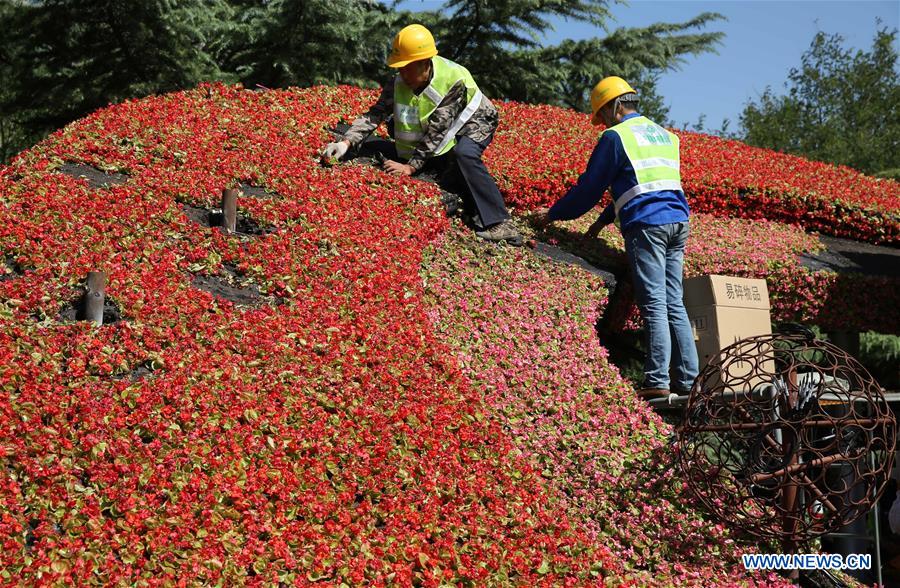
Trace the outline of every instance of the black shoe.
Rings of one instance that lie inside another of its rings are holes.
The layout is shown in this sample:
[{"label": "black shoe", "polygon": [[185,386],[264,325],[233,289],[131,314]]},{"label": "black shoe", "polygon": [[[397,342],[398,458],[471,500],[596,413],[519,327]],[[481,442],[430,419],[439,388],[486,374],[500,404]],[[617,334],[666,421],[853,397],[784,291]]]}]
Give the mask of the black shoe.
[{"label": "black shoe", "polygon": [[441,195],[441,202],[445,209],[445,211],[448,217],[462,216],[463,212],[463,203],[461,198],[456,194],[446,192]]}]

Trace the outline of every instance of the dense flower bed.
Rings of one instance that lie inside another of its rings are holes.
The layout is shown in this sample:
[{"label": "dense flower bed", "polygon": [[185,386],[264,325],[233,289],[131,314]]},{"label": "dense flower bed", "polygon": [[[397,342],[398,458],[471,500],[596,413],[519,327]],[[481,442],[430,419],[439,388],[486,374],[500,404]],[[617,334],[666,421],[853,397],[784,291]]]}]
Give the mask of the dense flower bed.
[{"label": "dense flower bed", "polygon": [[[109,107],[60,131],[0,170],[0,454],[5,461],[0,476],[0,579],[34,584],[304,584],[485,585],[699,584],[742,579],[734,566],[737,547],[722,530],[703,520],[686,500],[665,447],[668,428],[632,397],[593,336],[593,322],[604,301],[600,283],[517,252],[481,246],[452,232],[422,267],[425,246],[448,230],[435,189],[414,179],[392,178],[362,165],[321,166],[314,152],[329,138],[325,128],[362,111],[375,93],[346,87],[258,93],[216,85]],[[498,174],[511,200],[555,196],[577,175],[587,150],[550,163],[533,154]],[[241,182],[264,186],[272,195],[240,200],[239,213],[274,231],[262,236],[228,236],[193,222],[182,205],[211,208],[223,187]],[[108,294],[125,320],[98,328],[61,319],[87,271],[99,268],[109,272]],[[193,287],[194,279],[236,273],[264,294],[257,305],[239,306]],[[98,190],[58,172],[68,160],[129,174],[125,184]],[[771,241],[785,257],[813,244],[788,230]],[[734,258],[719,244],[702,253],[714,266]],[[613,231],[607,231],[602,254],[621,257]],[[541,148],[548,153],[567,131],[563,123]],[[749,273],[772,261],[743,255]],[[785,263],[786,284],[802,279]],[[507,105],[532,116],[544,108]],[[728,231],[728,225],[710,220],[710,230]],[[584,116],[564,113],[584,127]]]},{"label": "dense flower bed", "polygon": [[[708,212],[719,216],[774,220],[799,224],[808,229],[831,235],[876,243],[898,243],[900,239],[900,182],[869,177],[848,168],[821,163],[750,146],[739,142],[696,133],[677,131],[681,139],[682,179],[691,207],[698,212]],[[516,207],[528,209],[551,204],[575,181],[585,165],[600,131],[590,125],[588,116],[573,111],[549,106],[501,103],[501,127],[485,158],[509,201]]]},{"label": "dense flower bed", "polygon": [[[261,94],[215,86],[110,107],[62,130],[0,171],[0,248],[8,274],[0,283],[0,532],[0,578],[31,584],[312,584],[469,584],[584,585],[619,575],[620,561],[573,522],[537,470],[525,459],[427,324],[418,272],[424,246],[447,226],[433,188],[357,166],[323,169],[312,152],[327,138],[322,128],[358,106],[359,93],[347,88]],[[264,237],[230,237],[190,222],[180,203],[210,207],[222,186],[249,179],[278,193],[276,197],[240,200],[241,213],[278,230]],[[57,319],[86,271],[100,267],[109,272],[108,293],[126,320],[98,328]],[[191,286],[191,273],[218,275],[227,263],[278,303],[241,308]],[[129,172],[127,184],[96,191],[55,171],[65,159]]]},{"label": "dense flower bed", "polygon": [[581,521],[596,541],[609,545],[624,561],[625,577],[639,585],[718,586],[747,581],[738,554],[756,548],[736,544],[720,527],[700,518],[678,475],[668,443],[672,432],[620,377],[597,340],[594,325],[607,300],[599,278],[565,264],[545,260],[525,250],[498,249],[482,244],[457,228],[427,255],[422,272],[429,317],[439,338],[454,349],[464,372],[485,394],[485,398],[522,451],[560,491],[571,518]]}]

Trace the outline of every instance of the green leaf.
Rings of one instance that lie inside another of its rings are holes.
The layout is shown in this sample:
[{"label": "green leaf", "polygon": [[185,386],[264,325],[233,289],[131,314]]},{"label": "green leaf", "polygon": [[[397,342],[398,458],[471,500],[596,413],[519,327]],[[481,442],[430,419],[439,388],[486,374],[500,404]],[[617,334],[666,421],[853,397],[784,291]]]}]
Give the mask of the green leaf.
[{"label": "green leaf", "polygon": [[99,442],[91,448],[91,456],[95,458],[103,454],[106,450],[109,445],[105,442]]},{"label": "green leaf", "polygon": [[55,572],[60,574],[64,574],[68,571],[70,567],[68,563],[64,560],[56,560],[51,563],[51,569]]}]

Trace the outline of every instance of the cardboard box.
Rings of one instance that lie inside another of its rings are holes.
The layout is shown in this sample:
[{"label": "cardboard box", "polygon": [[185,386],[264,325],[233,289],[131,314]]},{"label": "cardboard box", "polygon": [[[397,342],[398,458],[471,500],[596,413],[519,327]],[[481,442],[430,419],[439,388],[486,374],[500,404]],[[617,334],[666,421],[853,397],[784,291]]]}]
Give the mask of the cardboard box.
[{"label": "cardboard box", "polygon": [[[771,334],[771,325],[769,299],[765,280],[716,275],[706,275],[683,280],[685,306],[693,328],[701,369],[723,349],[742,339],[756,335]],[[758,378],[748,380],[743,377],[754,368],[754,364],[744,364],[745,374],[740,373],[740,363],[731,362],[722,378],[728,382],[737,382],[736,389],[745,389],[747,385],[754,386],[762,381]],[[767,371],[774,370],[774,365],[768,360],[762,367]]]}]

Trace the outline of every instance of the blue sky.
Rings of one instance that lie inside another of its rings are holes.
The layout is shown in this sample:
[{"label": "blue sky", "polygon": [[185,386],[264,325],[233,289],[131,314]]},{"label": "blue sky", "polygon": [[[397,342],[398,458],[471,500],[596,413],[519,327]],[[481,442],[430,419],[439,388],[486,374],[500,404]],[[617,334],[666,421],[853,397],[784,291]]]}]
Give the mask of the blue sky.
[{"label": "blue sky", "polygon": [[[876,18],[889,29],[900,28],[900,0],[724,0],[712,1],[690,0],[632,0],[628,5],[614,4],[611,9],[617,22],[609,23],[611,29],[619,27],[642,27],[657,22],[683,22],[703,12],[718,12],[729,20],[713,23],[707,30],[721,31],[727,34],[717,49],[718,53],[691,57],[676,71],[663,73],[658,87],[670,108],[670,117],[679,127],[683,123],[695,124],[702,113],[706,115],[706,129],[719,128],[724,118],[731,119],[731,130],[736,130],[739,115],[748,100],[757,98],[768,85],[781,93],[790,68],[799,65],[801,57],[817,31],[841,34],[845,39],[845,47],[870,50],[876,27]],[[602,29],[581,23],[560,21],[545,40],[552,45],[565,38],[580,39],[607,35]],[[402,3],[401,10],[435,10],[444,3],[436,0],[410,0]]]}]

